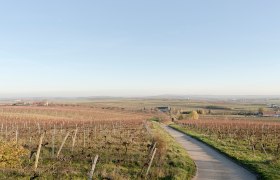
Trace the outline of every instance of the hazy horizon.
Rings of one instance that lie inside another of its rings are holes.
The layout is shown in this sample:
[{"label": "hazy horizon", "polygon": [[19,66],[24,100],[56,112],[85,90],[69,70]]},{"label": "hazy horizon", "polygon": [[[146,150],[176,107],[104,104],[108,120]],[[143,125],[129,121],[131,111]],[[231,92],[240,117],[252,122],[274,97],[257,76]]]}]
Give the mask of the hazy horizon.
[{"label": "hazy horizon", "polygon": [[280,75],[280,48],[279,1],[264,2],[259,0],[238,1],[225,1],[219,0],[203,2],[193,1],[146,1],[132,2],[127,0],[113,1],[87,1],[80,2],[63,0],[59,1],[42,1],[19,1],[15,3],[8,1],[3,2],[0,8],[0,83],[0,97],[70,97],[103,96],[152,96],[164,94],[227,95],[280,95],[279,79]]},{"label": "hazy horizon", "polygon": [[195,99],[197,98],[201,99],[206,99],[210,98],[215,99],[229,99],[227,98],[234,99],[265,99],[272,99],[277,98],[275,99],[280,99],[280,95],[228,95],[219,95],[199,94],[159,94],[139,95],[112,95],[108,94],[104,95],[68,95],[70,94],[58,95],[55,94],[51,95],[45,95],[30,93],[31,94],[19,95],[12,95],[0,96],[0,100],[11,99],[53,99],[60,98],[65,99],[63,98],[70,99],[74,99],[79,98],[77,99],[83,98],[87,99],[94,98],[92,99],[97,98],[97,99],[102,98],[106,99],[107,98],[125,98],[123,99],[130,98],[169,98],[173,99],[173,98],[177,99],[180,98],[184,99],[188,98]]}]

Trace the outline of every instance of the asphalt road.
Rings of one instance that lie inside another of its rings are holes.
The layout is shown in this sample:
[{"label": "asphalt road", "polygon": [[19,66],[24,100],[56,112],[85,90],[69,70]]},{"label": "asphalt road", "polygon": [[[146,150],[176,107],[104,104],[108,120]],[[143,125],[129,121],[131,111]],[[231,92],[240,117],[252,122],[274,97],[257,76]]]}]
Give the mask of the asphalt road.
[{"label": "asphalt road", "polygon": [[167,126],[161,126],[182,145],[187,151],[190,156],[195,162],[197,166],[197,172],[196,176],[193,180],[257,180],[256,176],[247,170],[235,163],[234,162],[203,143],[193,138],[175,130]]}]

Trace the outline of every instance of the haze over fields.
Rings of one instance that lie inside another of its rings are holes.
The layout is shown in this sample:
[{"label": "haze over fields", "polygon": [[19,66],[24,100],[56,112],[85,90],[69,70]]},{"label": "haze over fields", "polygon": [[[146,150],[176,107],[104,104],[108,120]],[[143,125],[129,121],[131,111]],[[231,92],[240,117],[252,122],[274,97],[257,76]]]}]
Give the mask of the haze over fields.
[{"label": "haze over fields", "polygon": [[280,27],[279,23],[280,13],[280,2],[276,0],[269,1],[251,0],[224,1],[220,0],[203,2],[195,1],[178,1],[174,2],[158,0],[152,1],[94,1],[86,0],[82,2],[64,0],[60,1],[50,0],[48,1],[4,1],[0,7],[0,80],[1,84],[0,93],[0,98],[15,97],[46,97],[117,96],[151,96],[163,94],[188,95],[279,95],[280,89],[279,81],[280,71],[279,55],[280,43]]}]

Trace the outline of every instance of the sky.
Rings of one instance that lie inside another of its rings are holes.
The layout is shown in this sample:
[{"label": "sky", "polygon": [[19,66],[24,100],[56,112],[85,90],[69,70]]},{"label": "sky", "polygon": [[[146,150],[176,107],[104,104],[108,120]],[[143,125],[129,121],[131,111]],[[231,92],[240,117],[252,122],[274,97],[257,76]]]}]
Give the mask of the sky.
[{"label": "sky", "polygon": [[280,0],[265,1],[261,0],[236,0],[232,1],[218,0],[205,1],[199,0],[143,0],[139,1],[125,0],[82,0],[78,1],[70,0],[50,0],[46,1],[30,0],[11,0],[1,2],[0,11],[0,97],[25,96],[141,96],[167,94],[220,95],[280,95],[280,22]]}]

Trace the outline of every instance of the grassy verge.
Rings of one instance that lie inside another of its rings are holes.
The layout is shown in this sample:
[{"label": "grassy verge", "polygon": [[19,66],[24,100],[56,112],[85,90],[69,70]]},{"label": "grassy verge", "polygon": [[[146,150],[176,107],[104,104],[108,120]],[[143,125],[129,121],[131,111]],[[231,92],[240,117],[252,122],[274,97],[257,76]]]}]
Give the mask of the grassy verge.
[{"label": "grassy verge", "polygon": [[166,177],[165,179],[172,179],[177,180],[186,179],[184,180],[190,179],[195,176],[196,171],[196,167],[195,164],[191,158],[189,157],[184,148],[183,148],[166,132],[160,127],[159,123],[155,122],[152,122],[151,126],[152,132],[156,141],[158,142],[159,153],[160,153],[164,154],[163,158],[164,158],[163,162],[165,163],[163,165],[164,169],[169,169],[169,171],[170,177]]},{"label": "grassy verge", "polygon": [[223,154],[227,156],[251,171],[255,172],[259,175],[259,179],[272,180],[276,179],[280,179],[280,162],[279,158],[272,158],[271,156],[267,156],[260,152],[256,152],[255,154],[245,146],[243,142],[232,142],[224,140],[224,141],[217,140],[216,138],[207,136],[196,131],[192,129],[187,129],[176,124],[172,124],[171,127],[177,130],[193,137],[207,144]]}]

